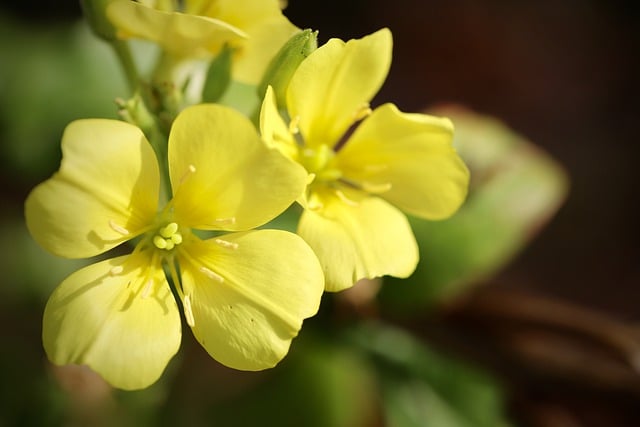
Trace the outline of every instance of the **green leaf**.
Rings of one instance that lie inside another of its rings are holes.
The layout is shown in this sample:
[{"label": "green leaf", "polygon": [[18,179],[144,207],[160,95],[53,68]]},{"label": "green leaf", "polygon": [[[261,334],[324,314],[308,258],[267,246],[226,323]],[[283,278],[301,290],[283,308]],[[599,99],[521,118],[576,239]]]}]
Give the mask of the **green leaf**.
[{"label": "green leaf", "polygon": [[431,222],[410,218],[420,249],[420,262],[413,276],[406,280],[386,278],[380,297],[387,307],[409,314],[414,310],[422,309],[453,297],[494,274],[514,257],[554,214],[565,198],[568,186],[564,170],[547,154],[497,120],[460,109],[449,108],[430,113],[450,117],[455,125],[455,146],[471,170],[470,192],[466,202],[455,216],[445,221]]},{"label": "green leaf", "polygon": [[225,46],[215,59],[210,64],[207,73],[204,86],[202,92],[202,102],[216,102],[221,98],[229,86],[231,79],[231,70],[233,49],[226,45]]},{"label": "green leaf", "polygon": [[126,93],[125,81],[114,55],[107,44],[96,38],[85,24],[79,25],[54,26],[50,25],[26,26],[0,16],[0,57],[2,61],[0,68],[0,137],[4,142],[0,148],[4,166],[11,172],[28,182],[41,179],[56,168],[60,158],[59,149],[62,131],[67,123],[75,119],[93,117],[116,117],[115,97]]},{"label": "green leaf", "polygon": [[[375,416],[376,392],[371,371],[360,352],[306,329],[294,342],[291,352],[278,366],[261,374],[255,373],[248,374],[236,371],[228,371],[223,378],[228,383],[211,386],[218,391],[197,395],[197,401],[186,398],[184,404],[173,401],[175,414],[170,414],[179,425],[189,419],[188,425],[218,425],[228,427],[275,425],[282,427],[365,427],[371,424],[371,417]],[[250,389],[246,385],[240,390],[232,391],[237,380],[238,384],[250,382]]]},{"label": "green leaf", "polygon": [[497,383],[489,376],[480,370],[438,353],[417,340],[405,331],[370,321],[353,331],[352,340],[370,356],[377,370],[381,393],[385,425],[392,427],[504,427],[509,425],[505,415],[503,394]]}]

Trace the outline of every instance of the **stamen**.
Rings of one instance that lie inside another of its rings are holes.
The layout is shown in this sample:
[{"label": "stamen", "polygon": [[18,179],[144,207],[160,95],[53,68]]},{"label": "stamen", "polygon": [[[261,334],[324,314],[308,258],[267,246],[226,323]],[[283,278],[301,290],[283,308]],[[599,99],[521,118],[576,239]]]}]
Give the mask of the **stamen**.
[{"label": "stamen", "polygon": [[392,187],[392,183],[384,183],[378,184],[365,181],[360,183],[361,188],[368,193],[377,194],[383,193],[389,191]]},{"label": "stamen", "polygon": [[370,107],[369,103],[363,103],[354,113],[354,121],[358,121],[368,116],[372,113],[372,109]]},{"label": "stamen", "polygon": [[343,191],[341,190],[335,190],[335,193],[341,201],[350,206],[354,206],[355,207],[359,205],[359,203],[347,197]]},{"label": "stamen", "polygon": [[141,298],[147,298],[149,295],[151,290],[154,283],[153,279],[149,279],[146,284],[141,294]]},{"label": "stamen", "polygon": [[113,220],[109,220],[109,226],[115,231],[123,235],[124,236],[131,234],[130,233],[127,229],[123,227],[118,224]]},{"label": "stamen", "polygon": [[208,277],[213,280],[223,283],[224,282],[224,278],[218,274],[206,267],[203,266],[199,268],[199,271],[203,273]]},{"label": "stamen", "polygon": [[120,265],[118,266],[114,266],[109,272],[110,275],[112,276],[116,276],[123,272],[124,268],[124,267]]},{"label": "stamen", "polygon": [[323,203],[317,200],[310,200],[307,205],[310,210],[314,211],[318,211],[323,209],[324,205]]},{"label": "stamen", "polygon": [[196,172],[196,168],[194,165],[190,164],[189,165],[187,168],[187,169],[180,179],[179,184],[180,185],[184,183],[188,178]]},{"label": "stamen", "polygon": [[194,327],[195,325],[195,321],[193,315],[191,306],[190,295],[186,295],[183,300],[183,305],[185,317],[187,322],[190,327]]},{"label": "stamen", "polygon": [[181,234],[179,233],[174,233],[170,238],[172,242],[176,245],[182,243],[183,239]]},{"label": "stamen", "polygon": [[298,126],[300,121],[300,116],[298,115],[294,117],[293,117],[289,124],[289,132],[294,135],[299,133],[300,131]]},{"label": "stamen", "polygon": [[217,238],[214,242],[225,248],[233,249],[233,250],[237,249],[239,245],[237,243],[231,242],[221,239]]},{"label": "stamen", "polygon": [[218,218],[214,220],[215,223],[223,225],[224,224],[235,224],[236,222],[236,218],[234,217],[231,217],[227,218]]}]

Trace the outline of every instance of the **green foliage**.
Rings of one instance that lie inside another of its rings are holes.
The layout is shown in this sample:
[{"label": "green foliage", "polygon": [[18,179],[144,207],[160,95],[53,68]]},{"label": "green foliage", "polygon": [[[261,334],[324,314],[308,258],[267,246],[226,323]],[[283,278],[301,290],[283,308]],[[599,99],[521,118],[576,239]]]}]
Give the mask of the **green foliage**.
[{"label": "green foliage", "polygon": [[109,46],[94,37],[85,24],[35,29],[22,25],[0,16],[0,55],[2,62],[0,69],[0,140],[4,167],[24,179],[41,180],[44,171],[53,171],[59,162],[59,143],[62,132],[67,123],[75,119],[94,117],[116,117],[114,99],[120,94],[125,94],[124,80]]},{"label": "green foliage", "polygon": [[509,425],[504,417],[503,398],[499,385],[486,374],[453,358],[438,353],[416,339],[406,332],[380,323],[369,323],[361,326],[354,331],[353,339],[369,356],[375,366],[381,391],[381,399],[385,421],[384,425],[392,427],[503,427]]},{"label": "green foliage", "polygon": [[225,46],[215,59],[214,57],[209,66],[206,77],[204,86],[202,92],[202,102],[215,102],[220,99],[227,89],[231,81],[231,70],[233,50],[229,47]]},{"label": "green foliage", "polygon": [[407,280],[385,278],[380,300],[388,307],[407,314],[453,297],[494,274],[514,257],[557,210],[567,194],[567,179],[561,167],[545,153],[498,121],[458,109],[448,109],[434,112],[451,117],[456,128],[454,144],[471,171],[470,191],[466,202],[452,218],[435,223],[411,218],[411,223],[420,247],[420,262],[414,274]]}]

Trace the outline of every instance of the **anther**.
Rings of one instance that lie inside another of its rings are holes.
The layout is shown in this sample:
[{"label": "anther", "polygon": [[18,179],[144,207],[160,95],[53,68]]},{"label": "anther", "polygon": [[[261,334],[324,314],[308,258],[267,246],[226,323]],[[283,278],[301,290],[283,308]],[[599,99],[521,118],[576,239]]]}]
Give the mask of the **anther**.
[{"label": "anther", "polygon": [[294,117],[293,117],[289,124],[289,132],[294,135],[299,133],[299,127],[298,127],[300,120],[300,116],[298,115]]},{"label": "anther", "polygon": [[185,172],[180,179],[179,184],[180,186],[185,181],[192,175],[196,172],[196,168],[194,165],[190,164],[189,164],[186,171]]},{"label": "anther", "polygon": [[344,192],[340,190],[335,190],[335,193],[341,201],[350,206],[354,206],[355,207],[359,205],[359,203],[358,202],[353,200],[346,196]]},{"label": "anther", "polygon": [[236,243],[227,241],[222,239],[217,238],[213,241],[221,246],[225,248],[232,249],[234,250],[238,248],[239,245]]},{"label": "anther", "polygon": [[123,272],[124,268],[124,267],[120,265],[118,266],[114,266],[114,267],[110,269],[109,274],[112,276],[116,276]]},{"label": "anther", "polygon": [[193,315],[191,306],[190,295],[186,295],[184,298],[183,303],[184,312],[187,323],[190,327],[194,327],[195,325],[195,321]]},{"label": "anther", "polygon": [[109,220],[109,226],[115,231],[125,236],[130,234],[130,232],[125,228],[116,223],[114,220]]},{"label": "anther", "polygon": [[388,191],[392,189],[392,184],[390,182],[378,184],[365,181],[360,183],[361,188],[365,191],[369,193],[376,194],[380,194]]},{"label": "anther", "polygon": [[214,220],[215,223],[220,224],[235,224],[236,222],[236,218],[234,217],[230,217],[228,218],[218,218]]},{"label": "anther", "polygon": [[358,121],[368,116],[372,113],[372,109],[370,107],[369,103],[363,103],[354,113],[353,118],[354,116],[354,121]]},{"label": "anther", "polygon": [[319,211],[323,209],[324,208],[324,204],[321,201],[317,200],[310,200],[307,205],[309,210],[315,211]]},{"label": "anther", "polygon": [[199,268],[199,271],[203,273],[208,277],[213,280],[223,283],[224,282],[224,278],[218,274],[206,267],[203,266]]},{"label": "anther", "polygon": [[152,287],[154,283],[153,279],[149,279],[145,285],[145,286],[141,294],[142,299],[143,298],[147,298],[149,295]]}]

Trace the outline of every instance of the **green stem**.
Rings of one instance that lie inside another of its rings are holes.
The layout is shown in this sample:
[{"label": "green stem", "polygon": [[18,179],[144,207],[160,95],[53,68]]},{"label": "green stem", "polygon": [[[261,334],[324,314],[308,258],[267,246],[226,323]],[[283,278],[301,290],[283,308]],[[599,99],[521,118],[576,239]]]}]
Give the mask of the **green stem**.
[{"label": "green stem", "polygon": [[124,71],[130,91],[134,92],[138,89],[139,83],[139,79],[136,66],[135,64],[128,44],[121,40],[112,40],[111,44],[117,56]]}]

